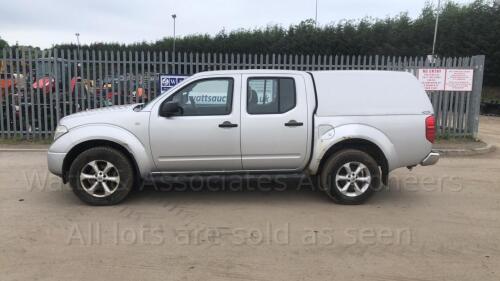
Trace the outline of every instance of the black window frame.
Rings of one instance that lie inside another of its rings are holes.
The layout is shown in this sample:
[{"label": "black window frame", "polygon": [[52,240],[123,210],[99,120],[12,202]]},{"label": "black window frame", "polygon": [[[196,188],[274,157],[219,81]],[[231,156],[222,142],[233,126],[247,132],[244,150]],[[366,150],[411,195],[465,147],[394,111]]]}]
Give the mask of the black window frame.
[{"label": "black window frame", "polygon": [[179,89],[170,95],[161,103],[159,108],[161,108],[162,107],[164,103],[171,101],[173,97],[192,85],[192,84],[197,83],[208,81],[219,80],[228,80],[229,84],[230,92],[228,96],[230,99],[229,112],[225,114],[210,114],[188,115],[177,115],[174,117],[180,117],[213,116],[224,116],[231,115],[233,111],[233,107],[234,87],[234,78],[232,77],[211,77],[209,78],[203,78],[193,81]]},{"label": "black window frame", "polygon": [[[277,115],[286,113],[296,108],[297,106],[297,91],[296,82],[294,77],[284,76],[253,76],[247,78],[247,83],[246,95],[245,100],[246,98],[246,110],[247,114],[254,115]],[[274,79],[290,79],[293,81],[294,97],[294,106],[289,109],[288,110],[283,112],[279,112],[280,108],[280,98],[281,100],[280,91],[280,84],[278,80],[278,112],[276,113],[250,113],[249,111],[248,94],[249,96],[250,82],[252,80],[272,80]]]}]

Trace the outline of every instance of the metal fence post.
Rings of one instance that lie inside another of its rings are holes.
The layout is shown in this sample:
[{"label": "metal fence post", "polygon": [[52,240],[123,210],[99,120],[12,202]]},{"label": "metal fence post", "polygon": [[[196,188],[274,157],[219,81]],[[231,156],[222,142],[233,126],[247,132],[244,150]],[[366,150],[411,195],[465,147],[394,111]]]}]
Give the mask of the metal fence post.
[{"label": "metal fence post", "polygon": [[482,91],[484,70],[485,56],[484,55],[472,56],[472,64],[471,64],[474,69],[472,90],[470,102],[470,109],[468,119],[469,124],[470,132],[473,138],[477,138],[478,135],[479,123],[480,107]]}]

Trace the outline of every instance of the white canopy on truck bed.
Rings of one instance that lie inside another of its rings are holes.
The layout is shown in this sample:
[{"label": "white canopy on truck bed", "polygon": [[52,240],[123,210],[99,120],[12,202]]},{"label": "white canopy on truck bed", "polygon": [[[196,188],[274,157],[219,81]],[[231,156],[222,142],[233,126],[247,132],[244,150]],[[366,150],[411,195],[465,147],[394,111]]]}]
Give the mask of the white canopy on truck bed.
[{"label": "white canopy on truck bed", "polygon": [[348,115],[383,115],[406,114],[420,114],[432,111],[432,106],[428,97],[422,85],[411,73],[405,72],[383,71],[312,71],[313,78],[314,77],[318,101],[317,116]]}]

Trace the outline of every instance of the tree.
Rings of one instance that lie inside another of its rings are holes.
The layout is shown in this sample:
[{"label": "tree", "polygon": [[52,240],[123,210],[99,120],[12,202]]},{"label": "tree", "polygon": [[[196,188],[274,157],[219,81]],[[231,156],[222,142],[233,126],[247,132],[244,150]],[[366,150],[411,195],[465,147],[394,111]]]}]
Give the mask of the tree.
[{"label": "tree", "polygon": [[7,42],[0,37],[0,50],[4,48],[9,46]]},{"label": "tree", "polygon": [[[202,34],[189,35],[176,40],[176,49],[180,52],[245,53],[327,54],[410,56],[423,56],[431,53],[435,19],[435,8],[428,3],[416,19],[412,19],[405,13],[383,19],[364,18],[359,20],[344,20],[326,25],[320,28],[315,26],[314,20],[306,20],[286,28],[277,25],[253,30],[241,29],[228,32],[224,30],[213,36]],[[440,14],[440,21],[436,51],[439,56],[468,56],[480,54],[486,55],[485,85],[500,85],[500,5],[496,5],[492,0],[477,0],[468,4],[458,4],[447,0]],[[116,43],[95,43],[81,48],[86,49],[140,51],[171,51],[174,38],[164,38],[153,43],[141,42],[127,45]],[[57,48],[75,49],[77,45],[63,44]]]}]

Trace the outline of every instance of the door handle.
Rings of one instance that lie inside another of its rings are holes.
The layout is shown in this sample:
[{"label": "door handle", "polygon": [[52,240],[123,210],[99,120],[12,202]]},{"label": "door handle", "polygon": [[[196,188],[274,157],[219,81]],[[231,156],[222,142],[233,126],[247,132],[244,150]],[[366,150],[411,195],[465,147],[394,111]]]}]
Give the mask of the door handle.
[{"label": "door handle", "polygon": [[295,120],[291,120],[286,123],[284,125],[288,127],[292,127],[303,126],[303,123],[302,122],[298,122]]},{"label": "door handle", "polygon": [[239,126],[237,125],[239,124],[234,124],[229,121],[224,121],[224,122],[218,125],[221,128],[231,128]]}]

